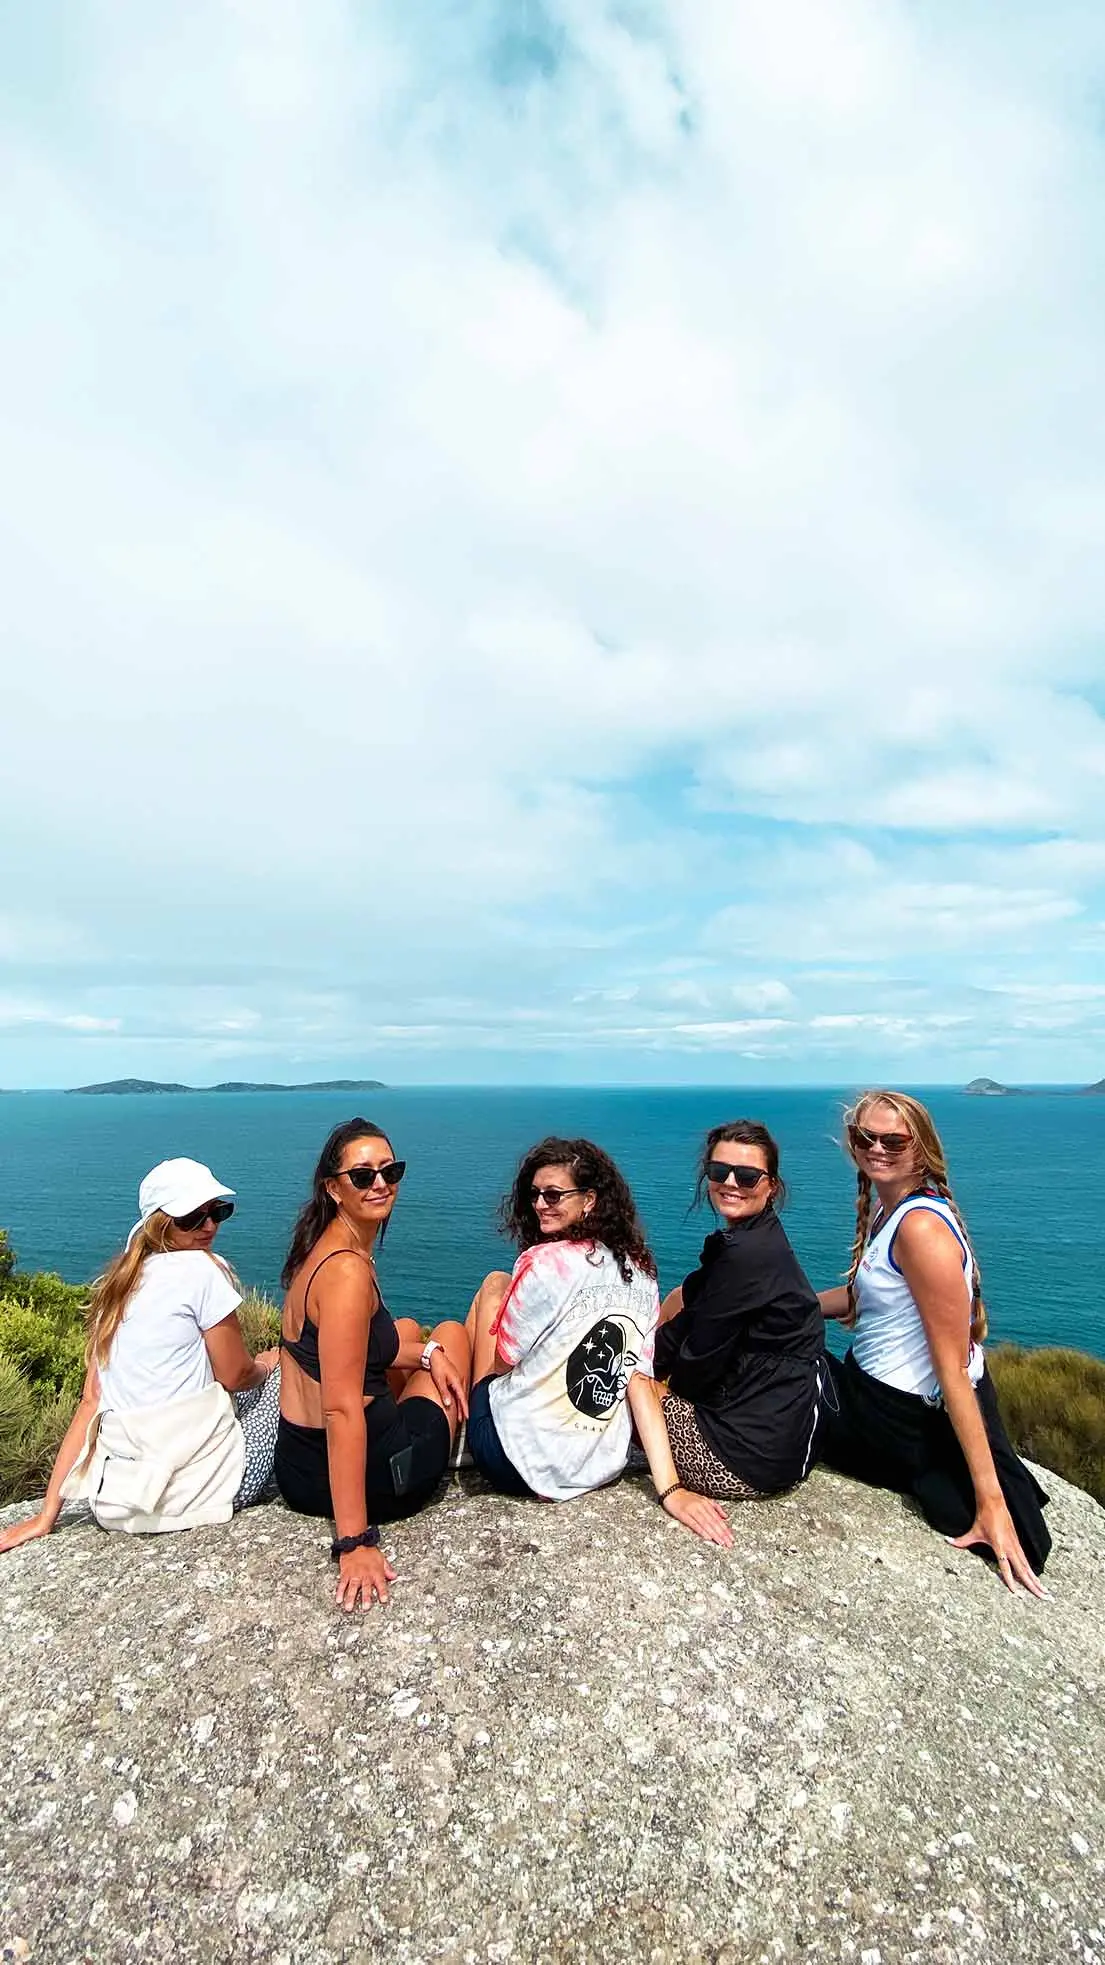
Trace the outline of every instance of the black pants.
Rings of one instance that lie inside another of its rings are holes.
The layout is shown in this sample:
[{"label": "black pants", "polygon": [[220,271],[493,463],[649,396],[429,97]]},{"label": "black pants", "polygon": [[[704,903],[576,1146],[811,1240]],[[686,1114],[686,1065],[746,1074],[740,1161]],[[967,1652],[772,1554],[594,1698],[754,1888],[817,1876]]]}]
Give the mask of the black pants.
[{"label": "black pants", "polygon": [[[367,1512],[370,1523],[404,1518],[420,1510],[433,1496],[447,1469],[450,1451],[450,1429],[443,1410],[432,1400],[414,1396],[399,1403],[389,1393],[378,1395],[366,1409],[366,1453],[365,1486]],[[286,1504],[296,1512],[333,1518],[326,1430],[302,1426],[280,1415],[274,1469],[278,1489]]]},{"label": "black pants", "polygon": [[[958,1536],[969,1530],[977,1511],[973,1484],[958,1438],[943,1406],[931,1406],[921,1397],[887,1386],[860,1369],[850,1351],[843,1362],[828,1357],[830,1381],[822,1408],[816,1447],[817,1458],[838,1471],[915,1498],[930,1525],[945,1535]],[[992,1381],[985,1367],[976,1394],[1002,1492],[1023,1550],[1035,1573],[1043,1572],[1052,1540],[1041,1513],[1049,1498],[1014,1451],[1001,1420]]]}]

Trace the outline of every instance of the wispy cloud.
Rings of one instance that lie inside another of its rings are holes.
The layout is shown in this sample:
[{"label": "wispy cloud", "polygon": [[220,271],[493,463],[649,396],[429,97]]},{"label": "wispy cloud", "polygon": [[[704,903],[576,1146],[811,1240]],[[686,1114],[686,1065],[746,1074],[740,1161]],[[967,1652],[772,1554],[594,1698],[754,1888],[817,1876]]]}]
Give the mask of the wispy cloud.
[{"label": "wispy cloud", "polygon": [[800,1077],[869,1065],[954,1077],[982,1050],[1013,1076],[1099,1076],[1103,1025],[1092,987],[1105,919],[1105,500],[1100,492],[1101,158],[1093,79],[1105,73],[1105,33],[1091,11],[1060,0],[1046,27],[1022,9],[996,23],[849,0],[646,0],[378,4],[95,4],[7,11],[0,22],[7,283],[0,351],[6,437],[0,544],[8,655],[0,820],[9,838],[0,949],[11,997],[42,1012],[4,1024],[0,1077],[12,1084],[144,1066],[197,1076],[205,1058],[351,1060],[385,1075],[481,1077],[553,1068],[597,1076],[715,1071],[725,1053]]}]

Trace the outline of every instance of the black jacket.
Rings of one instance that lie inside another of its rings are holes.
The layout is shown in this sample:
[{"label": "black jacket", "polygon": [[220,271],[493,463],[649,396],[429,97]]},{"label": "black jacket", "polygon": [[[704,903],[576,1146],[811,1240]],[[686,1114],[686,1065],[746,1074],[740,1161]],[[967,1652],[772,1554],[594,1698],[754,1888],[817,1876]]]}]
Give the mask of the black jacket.
[{"label": "black jacket", "polygon": [[699,1267],[684,1280],[682,1311],[658,1330],[655,1346],[655,1377],[670,1379],[670,1390],[695,1405],[700,1431],[723,1462],[751,1485],[769,1493],[790,1485],[807,1471],[824,1349],[824,1320],[817,1300],[771,1204],[761,1213],[714,1232],[704,1242]]}]

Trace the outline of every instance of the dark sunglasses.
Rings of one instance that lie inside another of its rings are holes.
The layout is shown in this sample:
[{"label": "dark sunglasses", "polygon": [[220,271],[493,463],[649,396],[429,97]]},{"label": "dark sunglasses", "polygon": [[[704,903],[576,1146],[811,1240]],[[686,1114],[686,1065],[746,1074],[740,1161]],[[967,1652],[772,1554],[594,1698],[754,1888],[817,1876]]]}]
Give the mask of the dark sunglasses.
[{"label": "dark sunglasses", "polygon": [[192,1232],[203,1226],[209,1221],[217,1226],[229,1219],[235,1213],[235,1204],[233,1200],[222,1199],[203,1205],[183,1216],[173,1218],[175,1227],[186,1232]]},{"label": "dark sunglasses", "polygon": [[561,1189],[551,1186],[546,1187],[532,1187],[530,1193],[531,1203],[536,1205],[538,1201],[543,1201],[547,1207],[555,1208],[566,1198],[578,1195],[585,1191],[577,1188]]},{"label": "dark sunglasses", "polygon": [[766,1170],[747,1165],[737,1165],[717,1160],[712,1160],[707,1163],[705,1171],[709,1182],[723,1186],[731,1177],[736,1183],[737,1187],[743,1190],[752,1190],[764,1179],[769,1177]]},{"label": "dark sunglasses", "polygon": [[382,1179],[388,1187],[395,1187],[401,1182],[406,1170],[406,1161],[393,1161],[379,1167],[361,1165],[342,1170],[337,1177],[347,1177],[352,1186],[359,1191],[366,1191],[373,1187],[378,1179]]},{"label": "dark sunglasses", "polygon": [[912,1137],[909,1133],[897,1132],[881,1133],[872,1131],[854,1124],[849,1130],[850,1138],[853,1147],[868,1151],[880,1145],[888,1157],[897,1157],[904,1153],[912,1143]]}]

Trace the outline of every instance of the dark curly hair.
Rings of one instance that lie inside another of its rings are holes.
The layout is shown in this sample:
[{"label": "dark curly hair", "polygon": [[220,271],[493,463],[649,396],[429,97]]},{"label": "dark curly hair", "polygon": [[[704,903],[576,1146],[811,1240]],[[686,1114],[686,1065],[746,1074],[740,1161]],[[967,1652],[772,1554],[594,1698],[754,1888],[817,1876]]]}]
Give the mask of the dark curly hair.
[{"label": "dark curly hair", "polygon": [[[602,1243],[611,1251],[625,1283],[629,1283],[631,1263],[655,1280],[658,1271],[628,1185],[610,1156],[587,1139],[566,1139],[553,1136],[543,1139],[524,1155],[509,1193],[501,1201],[499,1215],[501,1231],[523,1250],[552,1239]],[[554,1238],[542,1235],[530,1193],[534,1178],[540,1168],[553,1165],[569,1168],[573,1186],[596,1193],[595,1205],[588,1215]]]},{"label": "dark curly hair", "polygon": [[759,1147],[764,1152],[769,1177],[776,1185],[771,1205],[782,1206],[786,1199],[786,1187],[779,1172],[779,1148],[772,1134],[761,1122],[742,1119],[717,1125],[707,1134],[701,1153],[692,1207],[700,1207],[705,1197],[707,1181],[706,1169],[720,1143],[729,1142]]},{"label": "dark curly hair", "polygon": [[[293,1278],[311,1249],[337,1214],[336,1205],[327,1191],[326,1182],[339,1172],[344,1151],[353,1141],[365,1138],[379,1138],[391,1145],[388,1134],[376,1124],[362,1117],[355,1117],[334,1127],[326,1140],[313,1173],[311,1194],[296,1219],[288,1252],[280,1277],[282,1289],[290,1288]],[[383,1221],[377,1239],[382,1242],[388,1223]]]}]

